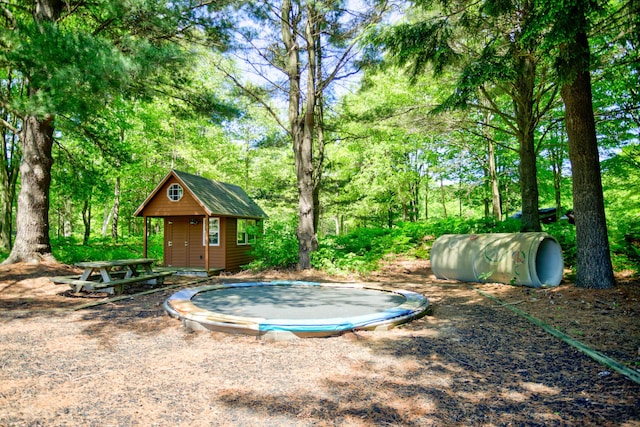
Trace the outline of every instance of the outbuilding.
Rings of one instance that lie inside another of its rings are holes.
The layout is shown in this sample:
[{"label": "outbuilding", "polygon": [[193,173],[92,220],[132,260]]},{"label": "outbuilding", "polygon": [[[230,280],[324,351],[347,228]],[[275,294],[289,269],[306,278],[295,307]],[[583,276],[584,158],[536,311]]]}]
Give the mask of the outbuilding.
[{"label": "outbuilding", "polygon": [[171,170],[162,180],[136,211],[134,216],[142,216],[144,220],[144,257],[147,257],[149,218],[164,218],[164,266],[174,268],[214,270],[236,270],[252,260],[250,253],[252,243],[256,237],[250,233],[267,215],[247,194],[241,187],[174,170]]}]

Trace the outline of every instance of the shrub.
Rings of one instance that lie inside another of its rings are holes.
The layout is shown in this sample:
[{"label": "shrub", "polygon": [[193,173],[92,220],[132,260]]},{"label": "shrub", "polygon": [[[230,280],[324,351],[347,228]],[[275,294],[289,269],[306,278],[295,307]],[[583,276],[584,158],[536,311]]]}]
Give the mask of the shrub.
[{"label": "shrub", "polygon": [[566,221],[561,221],[553,223],[544,226],[544,230],[556,238],[562,248],[565,267],[573,269],[575,266],[577,258],[576,241],[576,235],[575,226]]},{"label": "shrub", "polygon": [[258,238],[253,245],[251,253],[256,259],[244,267],[248,269],[288,268],[297,264],[298,260],[298,243],[296,233],[296,221],[292,219],[283,221],[273,220],[266,222],[264,229],[258,233]]}]

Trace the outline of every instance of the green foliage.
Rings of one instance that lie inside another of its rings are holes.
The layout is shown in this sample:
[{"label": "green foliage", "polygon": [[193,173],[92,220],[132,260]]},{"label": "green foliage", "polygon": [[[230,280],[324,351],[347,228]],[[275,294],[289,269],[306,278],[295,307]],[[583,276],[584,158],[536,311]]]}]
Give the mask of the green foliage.
[{"label": "green foliage", "polygon": [[[58,238],[51,240],[54,256],[57,261],[66,264],[72,264],[84,261],[92,261],[122,259],[141,258],[143,254],[142,252],[143,244],[141,236],[135,236],[115,243],[110,239],[92,239],[88,245],[83,245],[82,240],[76,237]],[[151,235],[148,241],[148,257],[156,259],[159,263],[162,259],[163,249],[163,235]]]},{"label": "green foliage", "polygon": [[560,221],[551,224],[545,225],[544,230],[556,238],[562,249],[564,262],[565,267],[571,269],[575,267],[576,263],[576,233],[575,226],[566,221]]},{"label": "green foliage", "polygon": [[333,274],[345,272],[355,272],[364,273],[376,270],[378,262],[387,251],[393,251],[393,230],[377,228],[361,228],[347,234],[339,236],[328,236],[319,240],[319,249],[312,254],[312,266]]},{"label": "green foliage", "polygon": [[109,41],[81,31],[77,28],[65,29],[59,25],[47,22],[34,23],[28,21],[10,33],[10,49],[6,55],[6,60],[19,70],[34,88],[38,89],[37,95],[13,100],[16,109],[39,115],[56,112],[80,114],[94,110],[104,102],[104,95],[114,89],[119,92],[127,83],[130,64],[114,47]]},{"label": "green foliage", "polygon": [[609,228],[611,237],[611,247],[612,261],[615,271],[631,270],[636,272],[640,271],[640,218],[632,212],[631,214],[617,216],[618,221],[612,223]]},{"label": "green foliage", "polygon": [[519,222],[514,220],[500,222],[484,219],[465,220],[460,218],[452,218],[438,221],[400,223],[395,228],[359,228],[348,234],[337,236],[327,236],[321,239],[318,251],[312,253],[312,264],[314,268],[321,269],[332,274],[355,272],[363,274],[376,270],[379,266],[379,262],[387,257],[401,254],[419,258],[428,258],[433,241],[440,235],[497,232],[517,232],[519,228]]},{"label": "green foliage", "polygon": [[264,231],[259,233],[259,237],[252,247],[252,255],[256,257],[254,261],[244,267],[248,269],[287,268],[297,265],[298,259],[298,240],[297,242],[295,219],[288,220],[270,220],[265,223]]}]

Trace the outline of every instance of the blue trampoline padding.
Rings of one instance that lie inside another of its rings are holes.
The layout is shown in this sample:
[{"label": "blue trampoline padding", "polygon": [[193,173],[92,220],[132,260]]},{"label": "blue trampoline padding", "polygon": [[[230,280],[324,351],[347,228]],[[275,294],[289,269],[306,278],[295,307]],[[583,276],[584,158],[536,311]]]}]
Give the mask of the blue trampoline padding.
[{"label": "blue trampoline padding", "polygon": [[412,314],[413,310],[397,308],[391,308],[383,312],[367,315],[353,317],[348,320],[339,318],[294,320],[288,319],[271,319],[267,322],[263,322],[259,323],[259,331],[281,331],[283,330],[295,332],[328,331],[353,330],[367,325],[392,319],[403,316],[407,316]]},{"label": "blue trampoline padding", "polygon": [[[219,285],[208,285],[195,288],[189,288],[176,292],[165,301],[165,308],[172,316],[212,326],[222,326],[227,329],[236,327],[240,330],[256,330],[262,333],[273,331],[286,331],[296,333],[321,333],[334,334],[343,331],[371,328],[378,325],[395,324],[405,322],[424,314],[428,305],[428,301],[423,295],[413,292],[402,290],[386,290],[353,284],[343,283],[339,284],[299,281],[274,281],[272,282],[252,282],[230,283]],[[322,286],[330,288],[364,290],[368,291],[386,293],[404,297],[404,303],[381,311],[347,317],[316,318],[298,319],[247,317],[226,315],[210,311],[191,302],[196,295],[204,292],[234,288],[277,286],[281,285],[302,286]],[[234,318],[240,321],[236,326],[233,322]]]}]

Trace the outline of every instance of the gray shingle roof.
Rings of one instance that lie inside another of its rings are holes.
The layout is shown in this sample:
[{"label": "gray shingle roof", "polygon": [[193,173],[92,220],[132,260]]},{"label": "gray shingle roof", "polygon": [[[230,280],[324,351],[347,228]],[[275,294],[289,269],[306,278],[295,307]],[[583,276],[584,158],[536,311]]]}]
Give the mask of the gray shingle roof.
[{"label": "gray shingle roof", "polygon": [[179,171],[173,170],[173,172],[193,194],[208,211],[213,215],[233,216],[238,217],[259,218],[263,218],[267,216],[263,210],[253,201],[241,187],[231,184],[216,181]]}]

